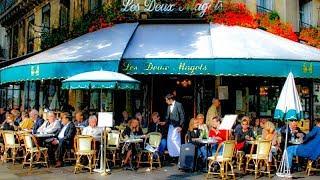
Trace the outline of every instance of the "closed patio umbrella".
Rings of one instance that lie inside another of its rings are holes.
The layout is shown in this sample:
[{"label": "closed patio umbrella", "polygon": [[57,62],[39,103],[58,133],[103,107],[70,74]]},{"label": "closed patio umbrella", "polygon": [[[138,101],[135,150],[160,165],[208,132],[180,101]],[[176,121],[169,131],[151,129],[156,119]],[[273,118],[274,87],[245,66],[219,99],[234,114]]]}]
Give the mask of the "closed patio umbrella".
[{"label": "closed patio umbrella", "polygon": [[287,148],[288,128],[289,130],[288,123],[291,120],[300,120],[302,117],[303,112],[299,95],[298,94],[295,83],[293,74],[290,72],[286,80],[281,92],[275,111],[274,116],[275,119],[286,121],[286,133],[285,146],[280,166],[277,173],[276,172],[277,176],[282,177],[291,177],[288,161]]}]

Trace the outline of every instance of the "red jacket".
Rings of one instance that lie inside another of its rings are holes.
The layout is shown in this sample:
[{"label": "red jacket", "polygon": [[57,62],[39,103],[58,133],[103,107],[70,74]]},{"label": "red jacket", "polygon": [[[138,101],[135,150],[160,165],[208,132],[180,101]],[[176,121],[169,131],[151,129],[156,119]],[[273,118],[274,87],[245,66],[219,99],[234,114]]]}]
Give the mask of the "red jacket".
[{"label": "red jacket", "polygon": [[222,139],[220,140],[218,140],[218,142],[219,144],[227,140],[228,135],[228,131],[226,130],[217,130],[211,129],[209,132],[209,137],[214,137],[212,138],[219,137]]}]

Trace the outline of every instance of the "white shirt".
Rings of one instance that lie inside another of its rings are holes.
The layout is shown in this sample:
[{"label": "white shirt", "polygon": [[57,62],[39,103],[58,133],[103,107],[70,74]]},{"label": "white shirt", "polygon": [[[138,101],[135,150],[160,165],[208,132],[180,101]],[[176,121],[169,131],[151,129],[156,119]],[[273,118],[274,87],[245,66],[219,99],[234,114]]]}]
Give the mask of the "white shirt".
[{"label": "white shirt", "polygon": [[64,138],[64,135],[67,128],[70,123],[70,122],[64,126],[63,127],[60,132],[58,136],[59,140],[60,139]]},{"label": "white shirt", "polygon": [[57,132],[60,128],[60,122],[57,120],[56,119],[53,123],[49,124],[49,121],[45,121],[40,127],[37,131],[39,133],[49,134]]},{"label": "white shirt", "polygon": [[101,129],[97,127],[92,128],[91,126],[89,126],[85,127],[82,131],[82,135],[88,135],[92,136],[98,141],[100,141],[101,137]]},{"label": "white shirt", "polygon": [[175,104],[175,102],[174,100],[171,106],[170,104],[170,111],[172,114],[174,106]]}]

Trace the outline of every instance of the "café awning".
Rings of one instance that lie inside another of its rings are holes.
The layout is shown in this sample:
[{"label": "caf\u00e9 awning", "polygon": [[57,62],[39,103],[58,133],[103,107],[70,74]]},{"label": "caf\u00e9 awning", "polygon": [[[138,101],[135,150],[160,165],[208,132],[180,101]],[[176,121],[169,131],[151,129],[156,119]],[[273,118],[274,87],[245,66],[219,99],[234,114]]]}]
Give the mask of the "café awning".
[{"label": "caf\u00e9 awning", "polygon": [[118,24],[111,27],[102,29],[95,32],[89,33],[64,43],[11,65],[1,69],[1,83],[33,80],[56,79],[64,79],[79,73],[98,70],[118,71],[120,60],[126,47],[138,24],[139,23],[127,23],[123,24]]},{"label": "caf\u00e9 awning", "polygon": [[286,77],[289,72],[293,72],[296,77],[313,78],[320,78],[320,50],[315,48],[280,37],[259,29],[253,29],[235,26],[228,26],[213,24],[145,24],[138,27],[124,54],[123,59],[122,70],[129,74],[171,74],[194,75],[245,76],[255,76]]}]

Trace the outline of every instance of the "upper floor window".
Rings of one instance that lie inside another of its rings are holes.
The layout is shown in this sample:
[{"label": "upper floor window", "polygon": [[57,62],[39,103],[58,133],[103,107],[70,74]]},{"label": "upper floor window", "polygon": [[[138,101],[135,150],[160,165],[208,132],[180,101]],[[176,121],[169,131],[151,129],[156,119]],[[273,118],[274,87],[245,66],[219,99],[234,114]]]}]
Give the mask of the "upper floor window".
[{"label": "upper floor window", "polygon": [[60,1],[60,18],[59,23],[60,21],[60,27],[68,27],[69,20],[70,6],[70,1],[64,0],[62,1]]},{"label": "upper floor window", "polygon": [[274,7],[274,0],[257,0],[257,11],[261,13],[264,13],[273,11]]},{"label": "upper floor window", "polygon": [[310,27],[312,23],[311,21],[312,13],[312,1],[308,1],[310,2],[301,3],[300,8],[300,26],[303,27]]},{"label": "upper floor window", "polygon": [[50,30],[50,4],[45,5],[42,9],[42,31],[47,32],[51,31]]},{"label": "upper floor window", "polygon": [[89,10],[92,11],[96,9],[100,6],[101,6],[102,3],[101,0],[89,0]]},{"label": "upper floor window", "polygon": [[9,34],[10,50],[10,57],[13,58],[17,57],[18,55],[18,25],[13,26],[10,30],[9,33]]},{"label": "upper floor window", "polygon": [[35,30],[34,32],[35,19],[34,15],[30,15],[32,16],[29,16],[28,21],[27,38],[27,53],[30,53],[34,51],[34,42]]}]

